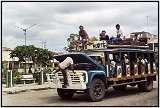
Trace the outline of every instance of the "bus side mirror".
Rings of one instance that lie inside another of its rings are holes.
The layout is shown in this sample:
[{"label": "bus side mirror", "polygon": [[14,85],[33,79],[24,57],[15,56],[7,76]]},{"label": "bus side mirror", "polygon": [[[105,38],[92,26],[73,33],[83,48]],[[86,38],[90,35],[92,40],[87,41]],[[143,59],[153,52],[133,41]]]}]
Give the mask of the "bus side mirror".
[{"label": "bus side mirror", "polygon": [[113,54],[109,54],[109,59],[112,60],[113,60]]}]

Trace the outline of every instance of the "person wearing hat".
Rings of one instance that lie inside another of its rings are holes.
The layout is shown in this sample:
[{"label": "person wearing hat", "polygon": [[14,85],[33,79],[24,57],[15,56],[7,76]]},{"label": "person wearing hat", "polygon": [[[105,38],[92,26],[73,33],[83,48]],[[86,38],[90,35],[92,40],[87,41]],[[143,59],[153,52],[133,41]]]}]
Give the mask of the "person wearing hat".
[{"label": "person wearing hat", "polygon": [[128,56],[127,54],[124,54],[123,58],[122,62],[123,60],[122,64],[122,68],[123,72],[122,71],[122,76],[126,76],[126,64],[128,64],[129,63]]},{"label": "person wearing hat", "polygon": [[127,54],[124,54],[124,63],[129,63],[128,57]]},{"label": "person wearing hat", "polygon": [[[88,43],[89,39],[87,32],[85,31],[83,26],[81,24],[79,27],[80,31],[79,32],[79,39],[78,40],[82,42],[82,47],[84,50],[84,46],[86,43],[87,41]],[[80,36],[82,39],[83,40],[80,40]]]},{"label": "person wearing hat", "polygon": [[107,31],[103,30],[100,35],[100,39],[98,40],[102,41],[103,40],[108,41],[109,40],[109,36],[105,34],[107,33],[105,32]]}]

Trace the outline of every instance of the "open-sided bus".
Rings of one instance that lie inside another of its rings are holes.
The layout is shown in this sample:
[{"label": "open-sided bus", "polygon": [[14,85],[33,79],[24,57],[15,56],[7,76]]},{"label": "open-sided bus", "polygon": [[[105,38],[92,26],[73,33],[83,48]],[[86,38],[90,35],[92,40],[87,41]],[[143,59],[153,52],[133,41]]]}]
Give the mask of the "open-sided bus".
[{"label": "open-sided bus", "polygon": [[[72,53],[55,56],[55,59],[61,62],[67,57],[71,57],[76,65],[74,68],[76,73],[74,74],[72,71],[68,70],[67,75],[69,86],[68,85],[66,89],[62,87],[63,83],[63,79],[62,72],[59,72],[55,74],[47,74],[47,78],[49,83],[52,88],[57,88],[58,95],[63,99],[67,99],[72,97],[74,93],[87,93],[87,95],[91,101],[101,101],[105,95],[105,89],[112,87],[116,90],[126,90],[124,89],[128,86],[127,85],[133,86],[137,85],[139,90],[142,91],[146,91],[148,92],[152,90],[153,86],[153,81],[156,81],[157,70],[155,62],[154,52],[150,50],[146,47],[133,47],[127,46],[123,47],[115,45],[111,45],[106,48],[90,50],[86,50],[82,53]],[[100,58],[103,64],[99,64],[92,59],[96,56]],[[123,63],[123,57],[124,53],[128,55],[128,63]],[[115,61],[115,64],[114,75],[111,75],[112,71],[112,66],[111,61]],[[139,57],[147,61],[143,64],[139,63],[138,60]],[[116,61],[116,57],[115,54],[119,56],[119,61],[120,62]]]}]

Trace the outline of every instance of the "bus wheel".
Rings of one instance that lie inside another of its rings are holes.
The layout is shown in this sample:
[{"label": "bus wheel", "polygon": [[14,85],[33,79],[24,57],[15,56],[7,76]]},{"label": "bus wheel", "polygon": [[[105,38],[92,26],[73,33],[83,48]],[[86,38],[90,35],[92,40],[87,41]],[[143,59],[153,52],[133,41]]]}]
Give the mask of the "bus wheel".
[{"label": "bus wheel", "polygon": [[122,85],[118,86],[113,86],[114,90],[119,91],[120,90],[121,91],[126,89],[127,85]]},{"label": "bus wheel", "polygon": [[144,91],[149,92],[153,89],[153,81],[152,77],[147,77],[147,81],[146,82],[142,82],[138,83],[138,88],[140,91]]},{"label": "bus wheel", "polygon": [[74,90],[62,89],[57,89],[57,92],[60,98],[64,99],[68,99],[72,98],[73,94],[74,96],[75,91]]},{"label": "bus wheel", "polygon": [[105,86],[102,80],[98,79],[94,79],[91,84],[91,87],[88,89],[87,94],[90,100],[95,102],[96,101],[101,101],[105,95]]},{"label": "bus wheel", "polygon": [[136,83],[131,83],[130,86],[132,87],[136,86]]}]

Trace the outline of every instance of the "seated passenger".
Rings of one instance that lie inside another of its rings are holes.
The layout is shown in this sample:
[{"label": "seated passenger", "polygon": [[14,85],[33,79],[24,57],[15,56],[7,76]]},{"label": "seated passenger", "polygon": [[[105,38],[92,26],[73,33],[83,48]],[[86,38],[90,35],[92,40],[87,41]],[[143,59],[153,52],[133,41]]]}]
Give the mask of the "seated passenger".
[{"label": "seated passenger", "polygon": [[116,77],[114,75],[116,71],[116,63],[120,63],[121,62],[119,56],[118,55],[114,55],[115,57],[114,61],[111,61],[111,77]]},{"label": "seated passenger", "polygon": [[108,41],[109,40],[109,36],[107,34],[106,36],[106,31],[103,30],[100,35],[100,39],[98,40],[102,41],[103,40]]},{"label": "seated passenger", "polygon": [[117,44],[122,43],[122,41],[121,37],[123,37],[123,34],[121,28],[120,30],[120,25],[118,23],[116,26],[117,32],[116,30],[117,34],[117,37],[116,38],[112,37],[109,39],[112,40],[113,43],[119,43]]},{"label": "seated passenger", "polygon": [[94,59],[97,64],[101,67],[104,72],[105,70],[105,68],[102,62],[102,59],[100,57],[96,56]]},{"label": "seated passenger", "polygon": [[140,56],[137,61],[138,65],[138,74],[142,74],[142,71],[141,71],[143,68],[145,64],[145,62],[142,57],[143,56]]},{"label": "seated passenger", "polygon": [[127,54],[123,54],[125,55],[123,57],[125,58],[121,61],[123,61],[122,64],[122,71],[123,69],[122,75],[125,76],[126,76],[126,64],[129,63],[128,57]]},{"label": "seated passenger", "polygon": [[98,56],[97,55],[94,59],[96,63],[100,64],[101,63],[102,65],[102,62]]},{"label": "seated passenger", "polygon": [[126,63],[124,64],[129,63],[128,57],[127,54],[124,54],[124,63]]},{"label": "seated passenger", "polygon": [[136,33],[133,40],[133,44],[136,45],[138,44],[138,35]]},{"label": "seated passenger", "polygon": [[139,63],[137,64],[144,65],[145,63],[145,62],[142,57],[143,56],[140,56],[137,61]]},{"label": "seated passenger", "polygon": [[116,69],[115,65],[117,64],[113,61],[111,61],[111,77],[113,77]]}]

